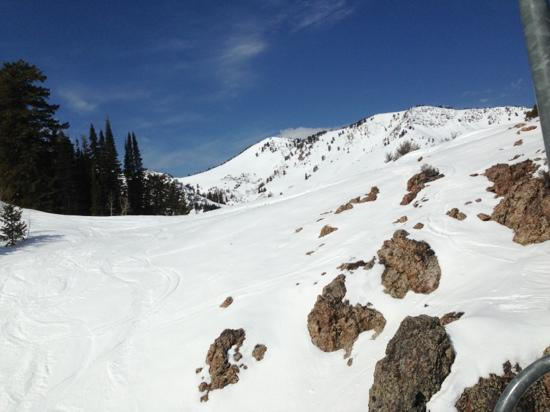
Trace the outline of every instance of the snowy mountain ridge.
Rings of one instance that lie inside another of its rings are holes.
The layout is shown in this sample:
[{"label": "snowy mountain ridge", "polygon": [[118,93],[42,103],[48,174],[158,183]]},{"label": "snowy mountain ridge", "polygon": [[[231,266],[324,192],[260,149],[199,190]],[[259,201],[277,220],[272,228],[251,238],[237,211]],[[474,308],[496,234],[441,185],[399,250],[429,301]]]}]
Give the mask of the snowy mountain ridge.
[{"label": "snowy mountain ridge", "polygon": [[404,111],[374,115],[342,128],[321,131],[305,138],[295,138],[291,136],[265,138],[219,166],[198,174],[176,179],[181,183],[199,188],[204,192],[212,191],[223,193],[228,205],[242,203],[265,197],[299,193],[321,184],[333,182],[346,169],[353,168],[359,172],[381,166],[387,155],[393,153],[405,140],[414,143],[421,148],[431,147],[456,138],[464,134],[493,126],[522,121],[527,107],[503,107],[462,110],[429,106],[417,106]]},{"label": "snowy mountain ridge", "polygon": [[[0,410],[10,412],[128,411],[255,412],[356,412],[369,410],[491,411],[493,407],[473,408],[483,396],[496,399],[481,379],[500,379],[505,361],[525,367],[550,349],[550,216],[550,190],[537,173],[548,170],[539,122],[537,118],[526,121],[522,108],[501,108],[464,112],[422,107],[403,112],[376,115],[354,125],[295,142],[274,138],[264,140],[217,169],[195,176],[204,188],[225,184],[235,195],[234,204],[207,213],[172,216],[63,216],[25,209],[24,219],[32,222],[30,238],[15,248],[0,249]],[[422,148],[386,164],[384,156],[409,138]],[[541,411],[550,403],[550,398],[540,386],[535,393]],[[387,400],[400,400],[405,407],[375,406]],[[402,379],[392,379],[392,373],[401,366]],[[267,192],[256,191],[263,181]],[[274,170],[281,171],[267,183]]]}]

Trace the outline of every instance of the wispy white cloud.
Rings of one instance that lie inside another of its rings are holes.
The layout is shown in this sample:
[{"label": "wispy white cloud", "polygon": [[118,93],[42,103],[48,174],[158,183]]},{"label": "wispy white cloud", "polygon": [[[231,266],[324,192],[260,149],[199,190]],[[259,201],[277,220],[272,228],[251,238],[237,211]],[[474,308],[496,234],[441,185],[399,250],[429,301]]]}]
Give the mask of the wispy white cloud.
[{"label": "wispy white cloud", "polygon": [[252,61],[259,55],[267,50],[269,44],[258,33],[236,35],[228,39],[215,58],[216,72],[224,87],[224,92],[230,93],[247,85],[249,86],[255,81],[255,74],[251,67]]},{"label": "wispy white cloud", "polygon": [[313,27],[324,25],[329,25],[337,22],[350,15],[355,8],[345,0],[305,0],[294,3],[295,9],[291,17],[293,25],[292,31],[298,31]]},{"label": "wispy white cloud", "polygon": [[92,102],[87,99],[75,90],[66,89],[64,90],[60,90],[59,93],[60,97],[65,101],[70,109],[75,112],[80,113],[87,113],[92,112],[97,108],[97,103]]},{"label": "wispy white cloud", "polygon": [[102,104],[117,101],[127,101],[149,97],[149,93],[141,89],[112,89],[92,90],[88,88],[80,86],[70,87],[61,88],[58,92],[59,96],[64,100],[69,109],[77,113],[89,113],[94,111]]}]

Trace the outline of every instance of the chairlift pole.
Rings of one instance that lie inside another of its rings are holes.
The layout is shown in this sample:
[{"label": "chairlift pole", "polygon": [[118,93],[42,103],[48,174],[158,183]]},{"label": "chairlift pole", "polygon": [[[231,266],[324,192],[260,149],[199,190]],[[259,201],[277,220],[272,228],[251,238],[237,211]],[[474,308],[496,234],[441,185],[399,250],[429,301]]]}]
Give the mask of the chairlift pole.
[{"label": "chairlift pole", "polygon": [[519,5],[524,31],[530,66],[535,90],[536,98],[547,159],[550,166],[550,8],[548,0],[519,0]]}]

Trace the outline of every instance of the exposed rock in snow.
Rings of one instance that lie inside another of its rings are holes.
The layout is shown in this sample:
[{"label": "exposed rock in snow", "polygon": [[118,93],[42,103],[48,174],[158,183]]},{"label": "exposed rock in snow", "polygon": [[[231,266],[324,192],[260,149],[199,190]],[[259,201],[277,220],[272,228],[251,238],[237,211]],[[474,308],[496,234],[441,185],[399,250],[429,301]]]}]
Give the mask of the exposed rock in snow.
[{"label": "exposed rock in snow", "polygon": [[245,331],[242,329],[225,329],[209,348],[206,358],[206,362],[209,366],[210,383],[202,382],[199,386],[199,392],[207,391],[206,395],[202,396],[200,401],[207,401],[209,392],[217,389],[221,389],[230,384],[236,384],[239,380],[239,366],[229,363],[229,353],[230,349],[234,348],[234,360],[238,361],[242,356],[239,351],[245,339]]},{"label": "exposed rock in snow", "polygon": [[265,353],[266,353],[267,349],[266,345],[262,344],[256,344],[253,350],[252,355],[257,361],[261,361],[264,357]]},{"label": "exposed rock in snow", "polygon": [[513,240],[523,245],[542,242],[550,239],[550,188],[546,184],[543,178],[536,178],[531,175],[538,167],[530,159],[514,165],[498,164],[486,170],[486,176],[495,184],[487,190],[493,191],[499,196],[504,197],[494,209],[491,218],[495,221],[513,229],[515,234]]},{"label": "exposed rock in snow", "polygon": [[439,391],[442,383],[449,374],[455,358],[455,353],[450,339],[438,318],[424,315],[413,317],[406,317],[401,323],[398,330],[387,345],[384,358],[377,362],[374,374],[374,383],[370,390],[369,411],[422,411],[426,411],[426,404],[435,393]]},{"label": "exposed rock in snow", "polygon": [[445,213],[449,216],[453,218],[461,221],[465,219],[466,219],[467,216],[457,208],[453,208],[448,211]]},{"label": "exposed rock in snow", "polygon": [[455,321],[460,319],[464,314],[464,312],[449,312],[444,315],[440,318],[441,324],[444,326]]},{"label": "exposed rock in snow", "polygon": [[363,267],[369,264],[368,263],[362,260],[360,260],[355,262],[343,263],[337,267],[338,270],[345,271],[343,270],[352,271],[358,269],[359,267]]},{"label": "exposed rock in snow", "polygon": [[417,229],[418,230],[423,228],[424,226],[424,224],[420,222],[416,223],[413,227],[413,229]]},{"label": "exposed rock in snow", "polygon": [[232,304],[233,302],[233,298],[230,296],[228,296],[220,305],[221,308],[226,308]]},{"label": "exposed rock in snow", "polygon": [[404,230],[397,230],[393,235],[392,239],[384,241],[382,248],[378,252],[379,262],[386,266],[382,276],[382,283],[385,287],[385,291],[395,298],[403,298],[409,290],[419,293],[430,293],[437,289],[441,275],[441,270],[435,253],[427,242],[407,239],[408,233]]},{"label": "exposed rock in snow", "polygon": [[424,188],[427,183],[444,177],[444,175],[440,174],[438,170],[432,167],[426,165],[422,167],[422,171],[412,176],[407,182],[407,189],[409,192],[405,194],[400,204],[403,205],[407,205],[411,203],[416,197],[419,192]]},{"label": "exposed rock in snow", "polygon": [[[503,375],[490,374],[488,378],[483,377],[479,379],[478,383],[471,387],[465,389],[455,405],[459,412],[492,412],[501,394],[510,382],[521,369],[517,363],[513,369],[512,366],[508,360],[503,366]],[[546,385],[546,377],[550,377],[550,374],[543,379],[539,379],[521,398],[518,404],[514,410],[519,411],[545,412],[550,410],[550,386]]]},{"label": "exposed rock in snow", "polygon": [[337,230],[338,230],[338,228],[330,226],[331,225],[325,225],[321,230],[319,237],[320,238],[325,236]]},{"label": "exposed rock in snow", "polygon": [[313,344],[323,351],[330,352],[345,349],[344,358],[349,357],[354,343],[360,333],[370,330],[374,330],[377,336],[383,330],[386,322],[383,315],[376,310],[360,304],[352,306],[348,300],[343,300],[346,294],[345,275],[339,275],[330,283],[324,287],[322,294],[318,296],[315,304],[307,319],[308,330]]}]

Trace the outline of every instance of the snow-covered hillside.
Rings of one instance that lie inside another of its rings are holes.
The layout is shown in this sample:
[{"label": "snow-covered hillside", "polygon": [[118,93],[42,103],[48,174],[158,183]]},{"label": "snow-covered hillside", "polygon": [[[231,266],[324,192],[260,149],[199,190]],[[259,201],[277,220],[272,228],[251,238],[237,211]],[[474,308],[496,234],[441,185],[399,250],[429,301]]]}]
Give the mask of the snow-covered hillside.
[{"label": "snow-covered hillside", "polygon": [[[426,314],[437,317],[452,311],[465,313],[461,318],[445,326],[457,355],[450,373],[427,405],[430,411],[451,411],[463,390],[491,372],[500,373],[506,360],[526,365],[538,358],[550,343],[550,241],[523,246],[513,241],[514,231],[494,221],[484,222],[475,216],[480,213],[490,214],[500,200],[486,190],[492,183],[481,173],[496,163],[517,163],[529,158],[545,169],[540,127],[523,131],[513,125],[524,119],[523,108],[504,108],[460,111],[422,107],[403,112],[377,115],[350,127],[328,132],[308,141],[271,138],[259,143],[220,167],[181,181],[206,188],[222,187],[234,194],[234,204],[205,214],[168,217],[141,216],[99,217],[61,216],[26,210],[24,215],[31,223],[31,238],[15,249],[0,249],[0,411],[297,411],[367,411],[375,367],[405,316]],[[370,304],[385,317],[385,326],[374,340],[374,330],[361,333],[353,345],[349,366],[343,350],[324,352],[312,343],[306,322],[319,294],[339,273],[344,273],[349,303]],[[431,293],[408,292],[402,300],[385,293],[381,278],[385,266],[378,262],[369,270],[337,270],[341,263],[370,260],[398,228],[408,230],[410,239],[426,241],[436,254],[442,272],[438,287]],[[210,392],[208,402],[200,402],[199,384],[210,381],[205,358],[213,341],[227,328],[245,330],[237,382]],[[419,172],[423,162],[437,168],[443,176],[424,187],[414,203],[400,206],[409,178]],[[406,139],[414,140],[422,148],[387,164],[384,156]],[[376,200],[357,204],[340,214],[333,213],[339,206],[370,191],[372,185],[380,188]],[[251,356],[256,343],[267,345],[265,356],[260,362]],[[463,221],[449,217],[445,212],[456,207],[467,216]],[[320,231],[326,224],[338,229],[319,239]],[[234,300],[227,308],[219,306],[230,295]],[[258,186],[264,182],[267,191],[258,195]]]},{"label": "snow-covered hillside", "polygon": [[387,154],[393,153],[402,142],[411,141],[423,148],[435,146],[464,134],[489,127],[517,122],[523,118],[526,108],[510,107],[459,110],[427,106],[418,106],[405,111],[374,115],[346,127],[317,133],[307,138],[294,138],[290,136],[265,138],[224,164],[202,173],[178,179],[182,183],[200,188],[203,192],[218,190],[224,193],[229,204],[242,203],[262,197],[281,196],[301,193],[323,184],[334,182],[342,176],[377,168],[383,165]]}]

